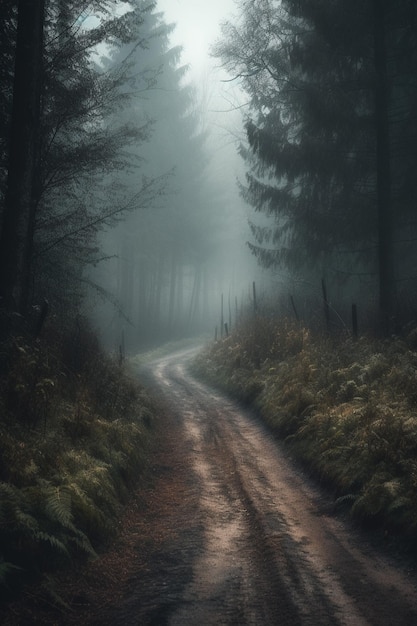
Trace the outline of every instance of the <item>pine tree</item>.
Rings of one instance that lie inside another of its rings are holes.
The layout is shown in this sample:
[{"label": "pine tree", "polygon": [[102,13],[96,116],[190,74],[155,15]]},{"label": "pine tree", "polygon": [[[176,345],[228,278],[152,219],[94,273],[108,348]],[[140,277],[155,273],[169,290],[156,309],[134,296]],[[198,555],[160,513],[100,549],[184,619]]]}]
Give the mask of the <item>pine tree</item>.
[{"label": "pine tree", "polygon": [[[111,224],[116,216],[131,208],[132,202],[120,188],[102,190],[101,178],[105,174],[129,166],[129,155],[123,154],[128,143],[146,140],[148,129],[126,124],[111,129],[104,124],[105,118],[128,100],[128,95],[120,92],[119,87],[125,80],[124,67],[106,73],[93,59],[100,46],[111,46],[125,44],[135,37],[153,3],[143,3],[121,16],[114,16],[115,1],[108,0],[92,3],[78,0],[70,5],[62,0],[49,0],[44,11],[43,3],[22,1],[18,12],[30,17],[22,24],[26,29],[21,38],[22,46],[13,34],[15,17],[11,7],[1,28],[9,35],[8,42],[1,50],[0,71],[7,80],[8,62],[16,48],[13,121],[2,127],[1,146],[7,149],[8,186],[2,216],[2,238],[0,268],[2,302],[26,315],[30,303],[45,297],[67,310],[71,301],[74,308],[79,302],[80,282],[85,264],[96,261],[99,253],[94,239],[100,227]],[[98,26],[85,28],[84,23],[91,10],[99,16]],[[6,89],[2,106],[7,113],[11,98]],[[6,145],[10,125],[12,129],[10,146]],[[39,29],[33,29],[34,17],[38,17]]]},{"label": "pine tree", "polygon": [[[399,223],[393,216],[409,214],[410,204],[398,212],[398,206],[390,203],[389,196],[394,188],[398,199],[405,188],[413,185],[410,177],[407,184],[398,164],[407,157],[395,154],[396,163],[393,167],[393,139],[409,142],[407,136],[400,137],[396,107],[402,106],[402,123],[410,119],[415,88],[415,39],[412,34],[415,15],[409,2],[346,2],[278,2],[259,0],[255,2],[241,2],[242,20],[238,26],[228,24],[217,51],[233,74],[240,78],[251,99],[251,112],[246,123],[248,147],[241,150],[249,166],[247,185],[242,188],[243,195],[255,208],[273,218],[273,224],[251,226],[257,243],[250,247],[266,267],[285,263],[292,268],[338,266],[339,275],[345,275],[361,262],[362,270],[378,273],[381,310],[388,318],[394,310],[394,278],[397,262],[394,258],[394,237]],[[397,74],[400,58],[408,54],[407,68],[400,81]],[[413,86],[405,96],[404,76],[411,80]]]},{"label": "pine tree", "polygon": [[10,143],[8,151],[8,170],[7,187],[2,215],[2,225],[0,241],[0,296],[3,305],[10,309],[16,309],[23,313],[26,308],[26,297],[25,286],[28,261],[31,250],[31,232],[34,219],[33,189],[35,184],[36,166],[39,158],[43,44],[45,13],[44,1],[19,0],[18,6],[13,91],[13,105],[10,123]]},{"label": "pine tree", "polygon": [[[115,182],[119,172],[132,167],[132,160],[127,148],[131,144],[146,141],[150,133],[146,125],[140,126],[127,122],[108,125],[109,116],[121,111],[129,99],[129,94],[120,90],[126,79],[127,68],[122,64],[110,71],[92,59],[95,51],[104,45],[117,47],[139,37],[145,47],[147,39],[146,29],[142,30],[146,15],[152,8],[152,3],[144,2],[118,18],[112,15],[113,1],[96,8],[108,7],[97,27],[83,28],[87,15],[82,12],[82,3],[70,12],[62,11],[64,3],[55,7],[56,11],[50,15],[51,29],[49,35],[48,57],[52,66],[45,85],[48,96],[44,112],[44,151],[42,181],[35,236],[36,244],[34,256],[35,263],[37,298],[55,296],[56,302],[66,310],[79,303],[84,290],[83,271],[86,265],[97,263],[102,256],[95,239],[102,228],[113,225],[122,214],[134,207],[133,193],[127,193],[123,186]],[[150,187],[144,193],[152,194]]]},{"label": "pine tree", "polygon": [[[128,344],[137,346],[188,332],[198,324],[201,318],[204,297],[206,264],[212,249],[211,230],[209,224],[213,214],[213,193],[209,194],[204,174],[207,163],[205,148],[205,133],[200,124],[192,86],[185,83],[186,69],[180,62],[181,49],[170,47],[169,36],[173,26],[165,23],[162,13],[155,12],[147,16],[148,31],[152,33],[147,50],[139,50],[134,43],[120,49],[109,61],[110,68],[126,57],[130,64],[130,90],[137,94],[124,113],[125,117],[143,122],[149,120],[152,130],[148,143],[130,148],[140,163],[140,173],[150,178],[164,177],[166,183],[165,190],[154,208],[138,206],[138,210],[130,214],[107,239],[109,254],[116,254],[118,258],[110,262],[97,280],[116,296],[125,315],[130,321],[124,332]],[[127,187],[134,185],[137,177],[134,171],[128,171],[121,178]],[[138,68],[147,68],[147,72],[138,74]],[[114,320],[116,325],[124,325],[126,321]]]}]

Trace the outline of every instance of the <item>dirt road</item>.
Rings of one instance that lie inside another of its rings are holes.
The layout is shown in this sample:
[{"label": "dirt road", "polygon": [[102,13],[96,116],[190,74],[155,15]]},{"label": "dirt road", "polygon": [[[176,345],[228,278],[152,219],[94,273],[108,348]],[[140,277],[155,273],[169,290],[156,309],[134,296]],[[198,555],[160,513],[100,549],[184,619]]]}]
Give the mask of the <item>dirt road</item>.
[{"label": "dirt road", "polygon": [[153,597],[143,604],[143,591],[125,598],[113,615],[114,623],[169,624],[173,626],[222,624],[281,625],[408,625],[417,624],[417,587],[413,572],[402,571],[377,555],[369,545],[349,530],[332,513],[327,500],[291,463],[285,454],[256,420],[234,403],[195,380],[186,373],[186,365],[193,353],[184,351],[153,364],[152,383],[168,404],[182,433],[181,455],[187,456],[187,468],[185,501],[190,503],[188,513],[179,505],[177,520],[173,509],[170,519],[176,530],[175,541],[165,546],[167,552],[159,555],[159,580],[153,579]]},{"label": "dirt road", "polygon": [[70,608],[51,613],[29,606],[25,612],[13,612],[6,623],[11,626],[33,623],[66,625],[183,626],[239,625],[266,626],[364,626],[415,626],[417,622],[417,580],[415,571],[380,556],[368,541],[354,532],[333,514],[331,503],[292,462],[271,436],[253,416],[226,398],[193,379],[187,372],[187,363],[193,355],[192,351],[185,351],[154,362],[143,374],[161,400],[164,428],[155,451],[151,484],[144,492],[142,487],[134,494],[122,520],[117,542],[81,572],[76,581],[73,576],[60,582],[60,594]]}]

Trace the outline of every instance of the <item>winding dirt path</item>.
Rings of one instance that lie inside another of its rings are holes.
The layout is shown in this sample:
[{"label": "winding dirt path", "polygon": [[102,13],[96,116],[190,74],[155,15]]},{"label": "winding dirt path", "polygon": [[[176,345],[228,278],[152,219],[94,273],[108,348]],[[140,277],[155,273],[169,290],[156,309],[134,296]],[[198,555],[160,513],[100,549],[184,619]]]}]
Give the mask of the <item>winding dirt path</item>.
[{"label": "winding dirt path", "polygon": [[365,545],[329,513],[326,500],[291,464],[286,456],[263,428],[238,406],[188,376],[185,367],[188,353],[158,361],[153,374],[157,386],[181,421],[192,469],[190,481],[199,492],[199,503],[189,528],[196,524],[200,529],[199,543],[191,565],[191,577],[178,596],[172,598],[165,604],[170,613],[166,623],[179,626],[185,624],[270,624],[353,625],[417,625],[417,588],[415,578],[394,568]]},{"label": "winding dirt path", "polygon": [[414,572],[396,567],[333,515],[327,499],[294,465],[258,421],[236,404],[193,379],[186,371],[186,363],[193,355],[192,351],[185,351],[154,362],[145,375],[167,409],[164,430],[153,469],[153,487],[137,494],[126,514],[117,545],[92,564],[77,583],[63,583],[64,594],[72,609],[54,621],[42,619],[42,623],[159,626],[259,625],[310,626],[413,626],[417,624],[417,580]]}]

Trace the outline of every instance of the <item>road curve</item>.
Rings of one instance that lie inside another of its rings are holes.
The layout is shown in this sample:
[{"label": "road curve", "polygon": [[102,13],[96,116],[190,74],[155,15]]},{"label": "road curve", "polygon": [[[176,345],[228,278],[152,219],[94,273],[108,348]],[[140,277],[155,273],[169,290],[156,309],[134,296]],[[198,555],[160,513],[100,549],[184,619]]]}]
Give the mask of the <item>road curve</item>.
[{"label": "road curve", "polygon": [[[141,624],[198,625],[204,626],[230,624],[312,626],[342,625],[409,626],[417,624],[417,587],[414,573],[401,570],[379,554],[334,516],[325,496],[296,468],[262,425],[240,406],[196,380],[186,370],[194,351],[183,351],[154,362],[146,375],[179,423],[190,468],[187,483],[194,493],[196,505],[190,513],[189,523],[182,521],[181,545],[176,558],[165,564],[164,587],[157,588],[160,606],[152,617],[142,614]],[[177,559],[182,559],[189,575],[180,577]],[[174,590],[170,576],[177,578]]]}]

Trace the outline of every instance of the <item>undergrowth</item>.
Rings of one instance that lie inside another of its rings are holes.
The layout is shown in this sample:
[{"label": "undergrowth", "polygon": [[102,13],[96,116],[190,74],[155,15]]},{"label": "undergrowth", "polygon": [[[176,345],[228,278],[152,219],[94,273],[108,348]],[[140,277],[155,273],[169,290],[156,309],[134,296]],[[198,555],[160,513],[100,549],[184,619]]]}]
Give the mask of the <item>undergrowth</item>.
[{"label": "undergrowth", "polygon": [[25,582],[85,556],[94,556],[96,549],[113,535],[117,517],[131,487],[144,469],[154,416],[151,400],[129,373],[125,367],[101,351],[96,338],[85,322],[80,322],[70,331],[59,333],[52,325],[43,331],[42,339],[35,340],[17,335],[10,337],[1,345],[0,418],[0,596],[8,596]]},{"label": "undergrowth", "polygon": [[256,408],[260,416],[291,449],[336,495],[337,503],[348,506],[353,516],[367,525],[383,528],[386,532],[404,535],[412,547],[417,548],[417,331],[411,331],[403,338],[383,340],[313,335],[308,329],[293,321],[258,316],[256,320],[242,324],[229,336],[207,346],[194,362],[195,372]]}]

